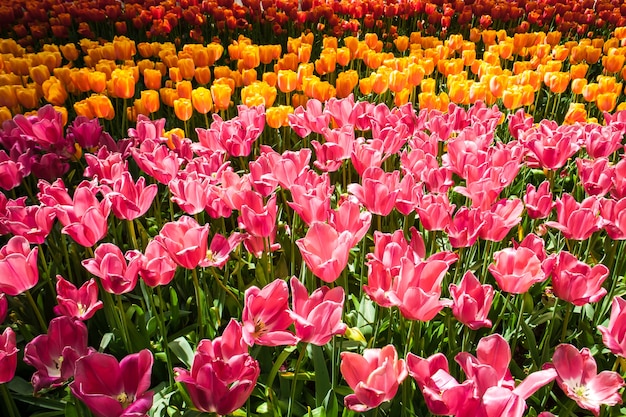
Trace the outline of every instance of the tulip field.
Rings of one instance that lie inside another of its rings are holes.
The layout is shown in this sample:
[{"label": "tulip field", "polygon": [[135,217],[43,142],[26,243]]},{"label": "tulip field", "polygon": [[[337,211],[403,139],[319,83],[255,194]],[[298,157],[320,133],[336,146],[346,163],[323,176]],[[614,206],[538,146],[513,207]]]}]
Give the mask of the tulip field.
[{"label": "tulip field", "polygon": [[0,416],[11,417],[236,417],[439,416],[480,417],[621,416],[626,369],[626,1],[618,0],[161,0],[0,0]]}]

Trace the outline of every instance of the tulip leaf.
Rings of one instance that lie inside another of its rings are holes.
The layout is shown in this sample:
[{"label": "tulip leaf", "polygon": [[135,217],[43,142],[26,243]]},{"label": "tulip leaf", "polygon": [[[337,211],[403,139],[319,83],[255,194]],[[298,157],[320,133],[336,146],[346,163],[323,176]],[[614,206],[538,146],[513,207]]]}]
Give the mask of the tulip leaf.
[{"label": "tulip leaf", "polygon": [[335,394],[331,389],[324,400],[324,406],[326,413],[325,413],[327,417],[338,417],[339,413],[338,402]]},{"label": "tulip leaf", "polygon": [[313,345],[309,345],[309,349],[311,350],[316,380],[315,389],[316,406],[320,406],[331,391],[331,381],[322,349],[320,346]]},{"label": "tulip leaf", "polygon": [[193,361],[194,354],[192,349],[188,341],[184,337],[180,337],[168,343],[171,350],[176,356],[186,367],[190,368]]}]

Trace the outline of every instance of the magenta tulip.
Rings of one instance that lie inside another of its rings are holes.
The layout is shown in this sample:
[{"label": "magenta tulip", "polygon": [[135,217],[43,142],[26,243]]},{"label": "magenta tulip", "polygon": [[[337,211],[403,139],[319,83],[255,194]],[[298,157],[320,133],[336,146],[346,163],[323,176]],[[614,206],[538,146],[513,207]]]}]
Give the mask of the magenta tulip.
[{"label": "magenta tulip", "polygon": [[0,291],[11,296],[16,296],[32,288],[37,284],[39,277],[37,263],[38,247],[31,249],[29,244],[26,238],[19,236],[14,236],[9,240],[7,244],[0,249]]},{"label": "magenta tulip", "polygon": [[86,282],[78,289],[71,283],[66,280],[61,276],[57,274],[57,283],[56,285],[57,297],[56,297],[58,305],[53,308],[54,314],[75,318],[82,321],[87,320],[93,316],[97,310],[103,308],[103,302],[98,299],[98,287],[95,280],[91,279]]},{"label": "magenta tulip", "polygon": [[16,335],[11,327],[6,327],[4,331],[0,336],[0,384],[7,383],[13,379],[17,366],[17,354],[18,350],[16,346]]}]

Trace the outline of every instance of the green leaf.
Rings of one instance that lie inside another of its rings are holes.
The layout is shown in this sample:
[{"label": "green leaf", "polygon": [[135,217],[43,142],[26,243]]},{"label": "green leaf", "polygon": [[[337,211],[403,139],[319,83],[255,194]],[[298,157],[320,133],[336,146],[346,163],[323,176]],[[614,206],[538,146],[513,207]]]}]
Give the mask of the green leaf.
[{"label": "green leaf", "polygon": [[175,355],[186,367],[190,368],[193,361],[194,353],[192,348],[188,341],[184,337],[180,337],[168,343],[171,350]]},{"label": "green leaf", "polygon": [[101,340],[99,348],[99,352],[103,352],[109,344],[113,338],[114,336],[115,335],[111,332],[109,332],[104,334]]},{"label": "green leaf", "polygon": [[339,413],[338,402],[335,394],[331,389],[324,400],[324,407],[326,411],[326,417],[338,417]]},{"label": "green leaf", "polygon": [[320,406],[331,391],[331,382],[322,348],[319,346],[309,344],[309,349],[311,350],[315,374],[316,376],[315,392],[316,406]]}]

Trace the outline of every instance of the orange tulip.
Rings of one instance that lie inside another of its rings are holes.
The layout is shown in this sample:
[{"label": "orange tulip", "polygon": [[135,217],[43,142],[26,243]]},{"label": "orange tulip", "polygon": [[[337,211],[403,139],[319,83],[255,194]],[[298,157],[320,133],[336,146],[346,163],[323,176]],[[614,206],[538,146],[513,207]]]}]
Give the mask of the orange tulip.
[{"label": "orange tulip", "polygon": [[30,68],[30,77],[33,81],[39,85],[42,85],[44,81],[46,81],[51,75],[49,70],[47,66],[41,64]]},{"label": "orange tulip", "polygon": [[587,112],[584,103],[570,103],[569,108],[565,116],[564,121],[565,124],[572,124],[577,122],[584,123],[587,121]]},{"label": "orange tulip", "polygon": [[115,56],[117,60],[121,60],[123,61],[132,59],[136,52],[135,42],[128,38],[124,36],[117,37],[116,35],[113,42],[113,47],[115,51]]},{"label": "orange tulip", "polygon": [[594,64],[599,61],[600,58],[602,54],[602,49],[600,48],[588,47],[586,49],[586,62],[589,64]]},{"label": "orange tulip", "polygon": [[344,72],[339,73],[337,78],[335,87],[336,89],[336,96],[339,98],[343,98],[348,97],[349,94],[352,93],[359,81],[358,73],[353,70],[349,70]]},{"label": "orange tulip", "polygon": [[259,48],[259,55],[260,63],[264,64],[268,64],[273,61],[274,57],[274,45],[260,45]]},{"label": "orange tulip", "polygon": [[90,91],[91,89],[89,82],[89,77],[90,71],[84,67],[79,70],[73,69],[70,75],[71,81],[74,87],[79,91],[84,93]]},{"label": "orange tulip", "polygon": [[9,62],[10,68],[13,73],[20,76],[28,76],[29,74],[30,64],[29,60],[24,58],[10,57]]},{"label": "orange tulip", "polygon": [[45,99],[50,103],[54,105],[61,106],[64,104],[68,97],[68,94],[65,88],[62,84],[60,80],[53,76],[52,76],[43,83],[42,87]]},{"label": "orange tulip", "polygon": [[585,78],[588,70],[588,65],[584,63],[580,63],[582,64],[572,65],[570,67],[570,73],[572,80]]},{"label": "orange tulip", "polygon": [[246,45],[241,51],[241,59],[240,59],[243,64],[244,68],[249,69],[258,67],[260,63],[259,48],[257,45]]},{"label": "orange tulip", "polygon": [[109,98],[109,97],[99,94],[97,95],[93,95],[86,99],[89,106],[94,117],[100,118],[104,118],[108,120],[112,120],[115,116],[115,111]]},{"label": "orange tulip", "polygon": [[372,87],[372,91],[376,94],[380,95],[387,91],[389,86],[389,77],[388,73],[384,72],[377,72],[372,74],[369,78],[373,78]]},{"label": "orange tulip", "polygon": [[[205,67],[210,65],[212,60],[209,56],[209,52],[208,48],[202,46],[202,45],[198,45],[191,50],[192,55],[192,59],[195,67]],[[190,46],[192,45],[188,44],[184,47]]]},{"label": "orange tulip", "polygon": [[570,73],[558,72],[548,72],[544,77],[544,82],[551,92],[556,93],[563,93],[567,88],[569,84],[570,77]]},{"label": "orange tulip", "polygon": [[617,99],[617,95],[611,91],[607,93],[601,93],[597,95],[596,100],[596,105],[601,112],[611,112],[615,108]]},{"label": "orange tulip", "polygon": [[209,112],[213,106],[211,91],[208,89],[203,87],[199,87],[194,89],[191,94],[192,104],[195,110],[202,114],[205,114]]},{"label": "orange tulip", "polygon": [[308,76],[312,76],[314,71],[314,63],[301,63],[297,68],[297,76],[296,89],[303,90],[304,78]]},{"label": "orange tulip", "polygon": [[179,98],[182,98],[191,99],[192,85],[190,81],[184,80],[177,83],[176,84],[176,91]]},{"label": "orange tulip", "polygon": [[186,98],[179,98],[174,101],[174,111],[178,119],[182,121],[186,121],[190,119],[193,113],[193,108],[191,100]]},{"label": "orange tulip", "polygon": [[289,126],[288,115],[294,112],[294,108],[290,106],[285,106],[281,105],[276,107],[271,107],[266,110],[266,121],[269,126],[277,130],[280,126],[281,127]]},{"label": "orange tulip", "polygon": [[572,93],[577,94],[582,94],[582,92],[584,88],[587,84],[588,82],[586,78],[575,78],[577,79],[572,79],[571,83],[571,87]]},{"label": "orange tulip", "polygon": [[428,93],[434,93],[436,86],[436,80],[431,78],[426,78],[428,79],[423,79],[420,85],[421,88],[421,92]]},{"label": "orange tulip", "polygon": [[251,106],[263,105],[267,108],[271,107],[275,101],[277,92],[276,89],[261,81],[257,81],[245,87],[241,90],[241,99],[244,104]]},{"label": "orange tulip", "polygon": [[110,91],[115,97],[127,99],[133,97],[135,93],[135,79],[131,71],[127,70],[117,69],[111,74],[112,87],[112,91]]},{"label": "orange tulip", "polygon": [[395,44],[397,50],[402,53],[406,51],[408,49],[409,45],[409,38],[406,36],[398,36],[394,41],[394,46]]},{"label": "orange tulip", "polygon": [[319,75],[323,75],[335,72],[336,66],[336,50],[323,50],[321,54],[319,59],[315,61],[315,70]]},{"label": "orange tulip", "polygon": [[389,80],[388,82],[389,88],[392,92],[396,93],[406,88],[408,79],[408,75],[407,72],[400,71],[394,70],[389,73]]},{"label": "orange tulip", "polygon": [[193,59],[189,58],[184,58],[178,60],[177,66],[180,71],[181,77],[186,80],[190,80],[193,78],[195,71],[195,67]]},{"label": "orange tulip", "polygon": [[199,84],[204,85],[208,84],[211,80],[211,72],[209,67],[197,67],[195,68],[194,77],[195,81]]},{"label": "orange tulip", "polygon": [[181,72],[179,68],[177,67],[170,67],[169,70],[169,77],[172,81],[173,82],[178,82],[183,80],[183,77]]},{"label": "orange tulip", "polygon": [[277,81],[277,74],[274,72],[264,72],[262,76],[262,81],[266,82],[269,86],[276,87]]},{"label": "orange tulip", "polygon": [[153,90],[159,90],[161,87],[161,78],[162,76],[160,71],[155,69],[146,69],[143,74],[144,82],[146,88]]},{"label": "orange tulip", "polygon": [[169,107],[173,107],[174,103],[175,100],[178,99],[178,95],[175,89],[167,87],[166,87],[159,89],[159,96],[162,103]]},{"label": "orange tulip", "polygon": [[336,61],[339,65],[344,66],[344,67],[348,65],[351,59],[351,53],[349,48],[345,47],[341,47],[336,50]]},{"label": "orange tulip", "polygon": [[367,95],[371,94],[372,90],[373,81],[372,77],[369,77],[365,78],[361,78],[359,81],[359,89],[362,95]]},{"label": "orange tulip", "polygon": [[596,83],[589,83],[582,88],[582,93],[583,97],[587,102],[591,102],[596,101],[598,94],[599,85]]},{"label": "orange tulip", "polygon": [[247,86],[251,84],[256,81],[257,81],[257,74],[256,70],[253,68],[251,69],[246,69],[242,70],[241,74],[242,78],[242,82],[244,86]]},{"label": "orange tulip", "polygon": [[88,74],[88,81],[90,90],[96,93],[102,93],[106,88],[106,74],[102,72],[98,71],[90,71]]},{"label": "orange tulip", "polygon": [[313,89],[312,93],[312,98],[316,99],[322,102],[326,102],[331,98],[336,96],[336,92],[335,87],[330,84],[329,82],[325,81],[319,81],[321,82],[314,83],[312,89]]},{"label": "orange tulip", "polygon": [[473,82],[469,87],[469,101],[472,105],[478,101],[486,101],[488,88],[484,83],[480,82]]},{"label": "orange tulip", "polygon": [[0,106],[0,124],[7,120],[12,119],[12,115],[10,110],[8,107],[4,106]]},{"label": "orange tulip", "polygon": [[79,53],[79,52],[74,43],[67,43],[69,44],[61,45],[59,47],[61,52],[63,56],[67,61],[72,62],[78,59]]},{"label": "orange tulip", "polygon": [[617,83],[617,80],[612,76],[599,76],[597,77],[599,88],[598,93],[603,93],[612,92],[616,94],[621,94],[621,83]]},{"label": "orange tulip", "polygon": [[607,73],[615,73],[620,72],[623,66],[624,66],[624,62],[626,58],[626,56],[622,55],[614,54],[616,55],[610,55],[602,57],[602,64],[604,68]]},{"label": "orange tulip", "polygon": [[224,78],[226,78],[230,77],[231,71],[229,67],[225,66],[219,66],[214,68],[214,75],[215,79]]},{"label": "orange tulip", "polygon": [[521,107],[522,103],[522,94],[521,89],[517,86],[512,86],[504,90],[503,93],[502,98],[504,106],[509,110],[513,110]]},{"label": "orange tulip", "polygon": [[160,108],[160,100],[159,93],[154,90],[141,90],[141,101],[143,106],[148,113],[152,113],[157,112]]},{"label": "orange tulip", "polygon": [[295,90],[297,86],[297,75],[294,71],[290,70],[279,70],[277,74],[277,83],[278,87],[281,92],[286,93],[291,92]]},{"label": "orange tulip", "polygon": [[218,111],[227,109],[230,105],[230,100],[233,89],[226,84],[214,84],[210,87],[211,94],[213,101],[215,110]]},{"label": "orange tulip", "polygon": [[338,47],[338,41],[336,37],[335,37],[328,36],[323,38],[323,40],[322,45],[323,49],[332,49],[336,50]]},{"label": "orange tulip", "polygon": [[395,93],[394,96],[394,102],[395,106],[399,107],[407,103],[408,103],[411,92],[411,90],[407,88]]}]

